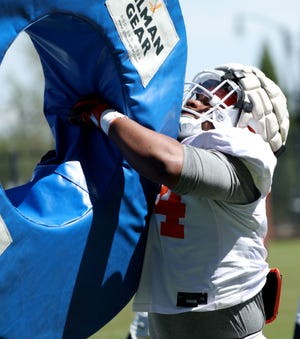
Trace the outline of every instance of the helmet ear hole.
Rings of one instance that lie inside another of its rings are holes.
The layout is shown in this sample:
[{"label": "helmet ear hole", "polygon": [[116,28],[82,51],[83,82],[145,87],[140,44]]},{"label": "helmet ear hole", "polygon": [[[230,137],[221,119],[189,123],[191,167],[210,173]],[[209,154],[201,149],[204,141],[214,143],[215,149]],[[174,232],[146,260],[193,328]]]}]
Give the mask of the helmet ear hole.
[{"label": "helmet ear hole", "polygon": [[248,113],[252,112],[253,108],[253,104],[251,102],[247,102],[245,101],[242,106],[242,108],[244,112],[248,112]]}]

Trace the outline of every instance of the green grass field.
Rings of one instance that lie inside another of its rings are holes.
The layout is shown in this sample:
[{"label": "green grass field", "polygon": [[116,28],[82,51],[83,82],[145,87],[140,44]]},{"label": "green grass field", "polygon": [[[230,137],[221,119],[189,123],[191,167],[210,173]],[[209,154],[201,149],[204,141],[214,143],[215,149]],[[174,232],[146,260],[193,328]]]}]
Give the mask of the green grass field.
[{"label": "green grass field", "polygon": [[[272,241],[269,246],[269,262],[271,267],[279,267],[283,277],[283,282],[279,314],[276,320],[272,323],[266,326],[264,332],[265,336],[269,339],[292,339],[293,337],[294,327],[297,307],[300,296],[300,275],[299,268],[300,246],[300,239],[292,239],[290,240],[280,240]],[[92,339],[125,339],[128,332],[128,326],[133,317],[130,306],[128,305],[109,323],[98,332],[89,338]]]}]

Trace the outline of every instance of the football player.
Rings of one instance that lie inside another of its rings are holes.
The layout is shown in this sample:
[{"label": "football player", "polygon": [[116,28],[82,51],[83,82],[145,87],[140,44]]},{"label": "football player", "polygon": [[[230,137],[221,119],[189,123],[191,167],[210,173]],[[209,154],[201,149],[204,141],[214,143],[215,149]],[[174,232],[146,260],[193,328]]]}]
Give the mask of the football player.
[{"label": "football player", "polygon": [[[98,99],[91,106],[80,100],[75,106],[74,114],[85,120],[94,121],[118,147],[130,164],[143,176],[154,182],[161,184],[161,189],[151,218],[142,273],[138,289],[133,302],[133,310],[148,315],[150,337],[154,339],[203,339],[264,338],[262,331],[266,320],[262,292],[269,269],[264,241],[267,231],[266,198],[270,191],[277,158],[284,148],[289,128],[289,118],[286,99],[279,87],[255,67],[238,64],[226,64],[209,71],[199,72],[191,83],[186,84],[177,140],[149,129],[130,119]],[[136,333],[132,333],[132,338],[137,338]]]}]

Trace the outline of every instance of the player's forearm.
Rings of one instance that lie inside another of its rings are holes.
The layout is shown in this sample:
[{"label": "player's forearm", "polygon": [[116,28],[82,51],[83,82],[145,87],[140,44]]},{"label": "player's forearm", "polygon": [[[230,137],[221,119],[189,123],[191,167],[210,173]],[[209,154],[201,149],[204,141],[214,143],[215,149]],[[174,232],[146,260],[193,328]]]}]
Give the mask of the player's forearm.
[{"label": "player's forearm", "polygon": [[154,182],[163,184],[169,187],[173,187],[177,183],[181,173],[183,158],[183,146],[174,139],[146,128],[140,125],[134,121],[129,119],[115,119],[109,129],[109,136],[119,148],[129,163],[143,176]]}]

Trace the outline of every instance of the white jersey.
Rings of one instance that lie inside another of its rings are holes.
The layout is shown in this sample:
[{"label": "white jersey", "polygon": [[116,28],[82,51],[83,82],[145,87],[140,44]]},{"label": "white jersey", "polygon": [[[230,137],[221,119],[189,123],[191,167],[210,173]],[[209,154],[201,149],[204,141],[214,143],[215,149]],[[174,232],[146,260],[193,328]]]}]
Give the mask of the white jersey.
[{"label": "white jersey", "polygon": [[271,187],[273,171],[276,165],[276,160],[268,144],[259,136],[249,132],[245,129],[233,128],[229,130],[211,130],[189,138],[182,142],[196,147],[215,150],[240,158],[252,175],[255,185],[261,194],[260,199],[248,204],[235,204],[224,201],[204,198],[198,195],[178,195],[163,186],[150,222],[148,238],[142,274],[139,286],[133,305],[133,310],[169,314],[193,311],[209,311],[229,307],[248,300],[257,294],[265,284],[265,278],[269,270],[266,260],[267,252],[264,246],[264,239],[267,228],[265,205],[265,198]]}]

